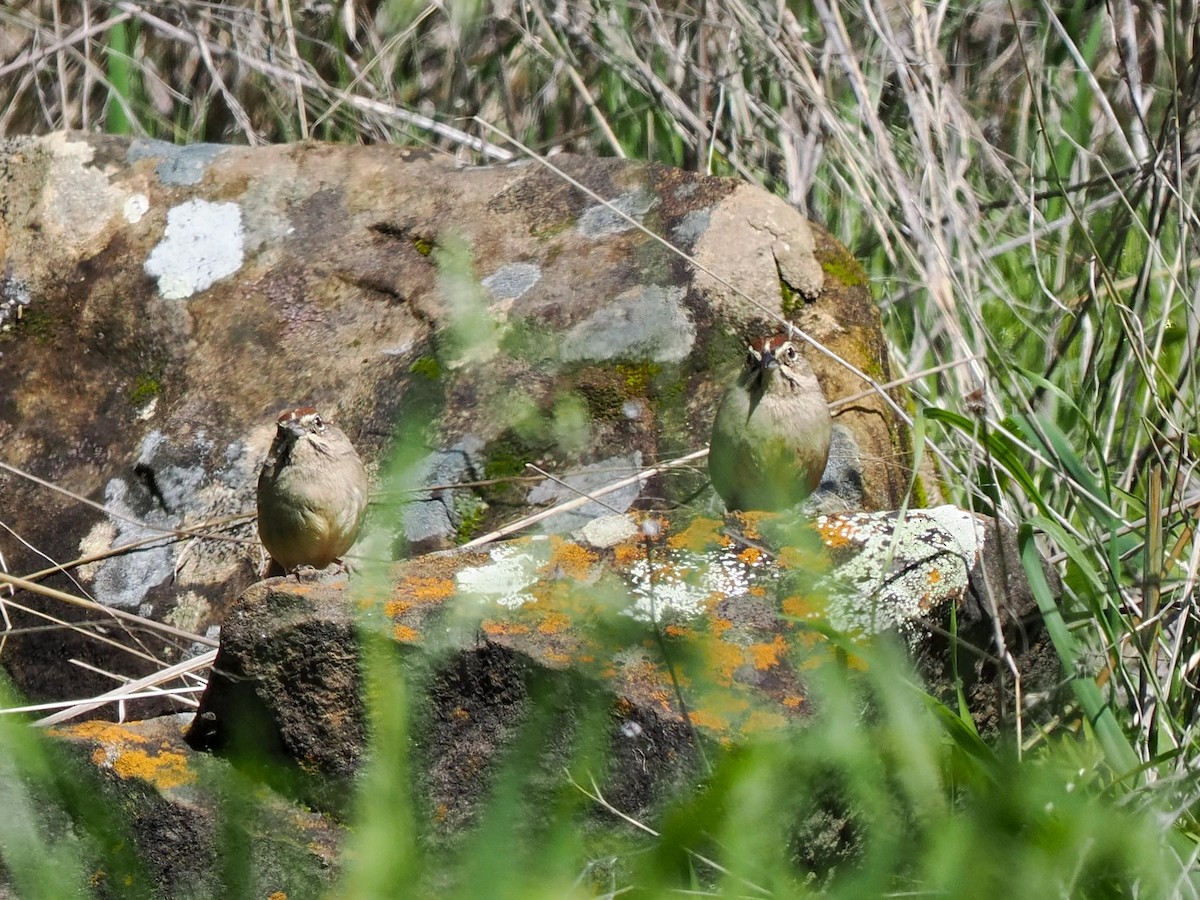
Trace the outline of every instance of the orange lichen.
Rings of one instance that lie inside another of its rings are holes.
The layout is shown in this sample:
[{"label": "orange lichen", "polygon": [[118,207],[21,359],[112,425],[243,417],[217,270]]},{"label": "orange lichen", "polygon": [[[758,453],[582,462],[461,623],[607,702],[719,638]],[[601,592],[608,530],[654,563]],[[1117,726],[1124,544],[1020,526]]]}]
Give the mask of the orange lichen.
[{"label": "orange lichen", "polygon": [[726,618],[715,617],[710,620],[710,626],[713,636],[720,637],[732,627],[732,621]]},{"label": "orange lichen", "polygon": [[635,563],[643,559],[645,555],[644,549],[639,542],[629,541],[616,545],[613,549],[613,559],[615,567],[619,569],[627,569]]},{"label": "orange lichen", "polygon": [[384,604],[384,611],[387,616],[394,618],[402,614],[414,606],[408,601],[391,600]]},{"label": "orange lichen", "polygon": [[396,592],[399,596],[409,598],[415,602],[430,603],[442,601],[452,596],[455,592],[454,581],[448,578],[411,576],[405,578],[397,585]]},{"label": "orange lichen", "polygon": [[572,658],[569,654],[558,651],[550,650],[543,650],[544,657],[548,662],[559,665],[565,665],[571,662]]},{"label": "orange lichen", "polygon": [[743,724],[741,729],[744,734],[753,734],[786,728],[790,721],[784,716],[778,713],[760,709],[751,712]]},{"label": "orange lichen", "polygon": [[511,622],[504,622],[492,620],[486,620],[479,626],[485,633],[491,635],[521,635],[528,634],[530,630],[527,625]]},{"label": "orange lichen", "polygon": [[286,892],[282,891],[276,891],[268,896],[267,900],[288,900],[288,896]]},{"label": "orange lichen", "polygon": [[95,765],[108,767],[121,778],[138,778],[152,784],[160,790],[167,790],[194,781],[197,775],[188,768],[186,756],[169,749],[169,744],[144,736],[123,725],[100,721],[93,721],[50,731],[59,736],[96,742],[97,745],[90,755]]},{"label": "orange lichen", "polygon": [[771,643],[756,643],[747,648],[753,660],[755,668],[759,670],[765,670],[777,665],[781,656],[787,651],[787,646],[782,637],[777,635]]},{"label": "orange lichen", "polygon": [[468,721],[471,717],[469,712],[464,707],[458,706],[451,711],[451,717],[461,721]]},{"label": "orange lichen", "polygon": [[733,514],[743,535],[750,540],[758,540],[761,536],[761,524],[764,518],[776,518],[771,514],[758,511],[744,511]]},{"label": "orange lichen", "polygon": [[799,619],[808,619],[815,616],[816,612],[805,597],[797,595],[792,595],[783,599],[781,603],[781,611],[788,616]]},{"label": "orange lichen", "polygon": [[831,549],[843,549],[856,545],[858,541],[856,529],[842,518],[826,518],[818,522],[817,531],[823,543]]},{"label": "orange lichen", "polygon": [[762,551],[758,547],[747,546],[737,556],[738,560],[749,566],[754,566],[762,559],[763,555]]},{"label": "orange lichen", "polygon": [[726,731],[728,727],[728,722],[722,717],[711,711],[702,709],[697,709],[689,711],[689,717],[693,724],[697,726],[711,731],[722,732]]},{"label": "orange lichen", "polygon": [[196,773],[188,768],[186,757],[181,753],[170,751],[162,747],[156,753],[132,749],[119,752],[112,763],[112,770],[123,779],[135,778],[151,783],[161,790],[166,790],[196,781]]},{"label": "orange lichen", "polygon": [[942,577],[940,570],[935,568],[930,571],[929,576],[929,580],[930,584],[936,584],[940,582]]},{"label": "orange lichen", "polygon": [[561,612],[551,611],[546,614],[542,621],[538,624],[537,629],[539,633],[546,635],[558,634],[568,629],[571,623],[570,618]]},{"label": "orange lichen", "polygon": [[417,641],[419,634],[414,628],[401,624],[397,624],[393,630],[393,638],[397,641],[408,643],[414,643]]},{"label": "orange lichen", "polygon": [[804,704],[804,696],[793,694],[788,694],[783,696],[781,701],[783,706],[786,708],[794,710],[798,709]]},{"label": "orange lichen", "polygon": [[100,720],[91,721],[63,727],[49,729],[49,733],[55,736],[95,741],[105,745],[149,744],[150,739],[131,730],[125,726]]},{"label": "orange lichen", "polygon": [[708,648],[708,654],[710,663],[719,683],[725,685],[732,684],[734,672],[744,664],[745,658],[743,649],[737,645],[722,641],[713,641]]},{"label": "orange lichen", "polygon": [[676,550],[681,549],[699,553],[709,549],[715,545],[723,545],[728,543],[728,539],[721,535],[719,530],[722,524],[719,520],[698,517],[681,531],[667,536],[667,547]]},{"label": "orange lichen", "polygon": [[666,688],[661,688],[650,693],[650,699],[657,704],[664,713],[673,713],[674,709],[675,695],[673,691]]},{"label": "orange lichen", "polygon": [[679,638],[684,637],[691,633],[690,629],[680,625],[674,624],[669,624],[664,628],[664,632],[668,637]]},{"label": "orange lichen", "polygon": [[565,540],[559,537],[552,537],[550,558],[542,571],[558,574],[579,581],[587,579],[598,559],[597,555],[575,542]]}]

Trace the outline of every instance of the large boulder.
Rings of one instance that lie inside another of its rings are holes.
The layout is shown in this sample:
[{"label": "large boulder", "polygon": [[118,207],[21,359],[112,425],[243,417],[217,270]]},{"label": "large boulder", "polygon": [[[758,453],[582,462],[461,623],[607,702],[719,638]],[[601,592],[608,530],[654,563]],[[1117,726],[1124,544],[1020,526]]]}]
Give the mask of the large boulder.
[{"label": "large boulder", "polygon": [[[952,507],[896,513],[911,483],[905,434],[887,397],[868,393],[861,375],[887,382],[887,354],[862,271],[839,244],[780,200],[750,185],[637,163],[573,159],[473,170],[399,147],[186,147],[73,133],[0,143],[0,438],[7,462],[0,475],[7,524],[21,540],[0,539],[8,570],[51,585],[51,596],[17,599],[79,623],[79,631],[32,630],[7,636],[3,660],[27,694],[56,700],[97,694],[111,686],[104,671],[136,676],[208,649],[220,628],[221,648],[185,746],[174,717],[121,728],[94,721],[55,732],[99,772],[114,801],[131,814],[160,896],[217,885],[208,842],[224,801],[197,788],[215,750],[252,777],[335,817],[343,815],[370,745],[365,689],[374,648],[399,657],[415,703],[412,736],[420,806],[444,835],[475,819],[503,757],[517,746],[535,754],[549,790],[578,749],[584,721],[601,724],[608,753],[598,783],[619,809],[647,813],[665,788],[694,777],[706,748],[800,728],[814,707],[808,679],[814,666],[870,664],[872,644],[890,634],[904,641],[935,694],[967,697],[983,731],[1001,728],[1014,700],[1006,665],[1026,673],[1025,696],[1055,687],[1058,671],[1013,552],[1011,531]],[[744,339],[778,328],[781,315],[833,353],[808,353],[836,413],[833,455],[812,517],[721,517],[699,459],[723,385],[742,362]],[[255,478],[281,408],[315,404],[355,440],[374,478],[377,500],[353,572],[260,580],[264,561],[251,524]],[[318,814],[274,831],[271,817],[287,813],[272,794],[251,837],[259,891],[315,892],[331,881],[339,831]],[[603,497],[537,523],[542,535],[494,545],[481,534],[582,493]],[[62,607],[54,589],[95,597],[98,608]],[[167,705],[130,700],[122,707],[132,718]],[[194,836],[202,855],[176,863]],[[37,570],[70,559],[71,575]],[[41,624],[12,607],[14,626]]]},{"label": "large boulder", "polygon": [[993,647],[1000,634],[1025,680],[1026,697],[1050,695],[1060,681],[1056,654],[1034,617],[1037,607],[1016,557],[1013,533],[992,520],[947,506],[931,510],[826,516],[811,524],[765,513],[671,524],[660,517],[610,516],[594,520],[575,537],[524,538],[485,548],[428,554],[348,583],[344,576],[274,578],[254,585],[238,600],[226,621],[213,673],[188,736],[189,744],[243,761],[317,808],[340,815],[368,747],[361,646],[364,634],[393,643],[408,665],[417,709],[413,730],[429,805],[447,828],[472,820],[486,800],[497,759],[511,748],[533,713],[532,686],[562,712],[552,731],[562,744],[545,752],[548,780],[570,760],[572,737],[598,705],[607,724],[608,765],[602,792],[629,814],[644,815],[665,789],[690,776],[706,745],[737,745],[799,727],[814,710],[810,677],[821,666],[870,666],[875,641],[898,639],[908,646],[930,690],[951,704],[966,696],[981,732],[992,735],[1018,714],[1009,672]]},{"label": "large boulder", "polygon": [[[723,382],[740,363],[744,338],[778,326],[768,314],[781,312],[858,369],[883,382],[889,373],[878,318],[859,268],[840,245],[777,198],[744,183],[626,161],[554,158],[564,176],[534,162],[466,170],[439,156],[388,146],[177,147],[153,141],[63,133],[0,143],[0,439],[9,468],[0,471],[6,523],[19,538],[0,535],[8,571],[25,574],[87,555],[93,560],[45,583],[199,634],[217,627],[232,600],[259,577],[264,561],[251,524],[255,477],[280,409],[315,404],[349,433],[386,490],[369,552],[386,558],[454,544],[551,502],[565,489],[525,468],[528,462],[583,487],[703,447]],[[95,670],[62,664],[68,656],[102,669],[137,675],[198,649],[177,635],[160,638],[135,626],[119,638],[144,655],[130,655],[76,632],[36,630],[8,638],[3,659],[26,692],[44,698],[86,696],[111,686]],[[838,411],[846,453],[861,460],[861,503],[869,509],[894,508],[908,484],[903,436],[889,404],[869,395]],[[607,498],[610,508],[705,502],[703,469],[680,467]],[[815,351],[810,357],[832,401],[865,390],[862,380]],[[689,262],[632,223],[637,223],[695,258]],[[581,520],[561,519],[545,527],[577,527]],[[14,612],[17,626],[38,623]]]},{"label": "large boulder", "polygon": [[[107,855],[81,861],[96,866],[89,881],[96,897],[151,897],[173,900],[227,896],[314,898],[327,896],[340,870],[339,854],[345,829],[320,814],[298,808],[286,799],[249,781],[223,761],[192,751],[183,740],[183,729],[190,716],[180,715],[124,724],[96,721],[61,726],[50,732],[69,763],[85,767],[77,780],[98,790],[94,800],[109,820],[110,830],[104,835]],[[113,863],[125,854],[132,856],[129,872],[113,871]],[[80,864],[66,853],[63,865]]]}]

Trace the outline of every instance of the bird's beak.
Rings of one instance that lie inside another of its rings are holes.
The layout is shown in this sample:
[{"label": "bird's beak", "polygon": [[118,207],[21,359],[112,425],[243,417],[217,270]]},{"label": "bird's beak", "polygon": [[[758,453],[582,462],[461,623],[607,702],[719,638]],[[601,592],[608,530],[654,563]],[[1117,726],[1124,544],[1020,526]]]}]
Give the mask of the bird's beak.
[{"label": "bird's beak", "polygon": [[278,428],[280,436],[285,436],[294,441],[298,439],[304,435],[305,430],[298,419],[279,423]]},{"label": "bird's beak", "polygon": [[774,353],[770,349],[764,349],[759,360],[759,368],[764,374],[769,371],[779,367],[778,361]]}]

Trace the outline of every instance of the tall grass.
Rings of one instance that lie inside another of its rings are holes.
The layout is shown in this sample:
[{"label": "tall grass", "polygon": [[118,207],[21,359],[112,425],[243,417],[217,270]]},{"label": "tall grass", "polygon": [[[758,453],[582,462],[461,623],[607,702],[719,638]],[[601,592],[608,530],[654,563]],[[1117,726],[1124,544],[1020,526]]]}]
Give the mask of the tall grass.
[{"label": "tall grass", "polygon": [[[903,679],[830,679],[822,718],[790,742],[717,751],[711,777],[660,812],[653,837],[631,826],[586,828],[574,839],[554,829],[578,827],[578,808],[555,809],[531,846],[502,850],[503,830],[484,822],[473,850],[506,865],[502,892],[520,896],[690,889],[745,895],[779,893],[996,895],[1016,883],[1032,897],[1192,893],[1197,696],[1195,511],[1197,304],[1195,245],[1197,14],[1192,4],[1046,2],[783,4],[761,0],[572,3],[517,2],[125,3],[27,1],[0,8],[0,136],[77,126],[184,141],[259,142],[303,138],[424,144],[478,163],[521,155],[492,128],[540,154],[559,149],[638,158],[748,179],[782,195],[831,229],[864,264],[885,317],[896,373],[913,375],[914,408],[926,438],[942,452],[946,490],[954,501],[1025,526],[1028,546],[1055,560],[1065,580],[1063,598],[1042,597],[1079,703],[1022,747],[988,748],[971,739],[970,723],[938,711]],[[429,863],[387,804],[407,804],[395,768],[369,774],[350,894],[396,894]],[[804,812],[835,819],[824,800],[847,814],[846,847],[797,846]],[[448,882],[466,894],[490,885],[472,859],[454,860]],[[378,704],[377,731],[401,742],[405,718]],[[406,848],[395,864],[370,867],[397,840]],[[589,824],[615,822],[591,800]]]}]

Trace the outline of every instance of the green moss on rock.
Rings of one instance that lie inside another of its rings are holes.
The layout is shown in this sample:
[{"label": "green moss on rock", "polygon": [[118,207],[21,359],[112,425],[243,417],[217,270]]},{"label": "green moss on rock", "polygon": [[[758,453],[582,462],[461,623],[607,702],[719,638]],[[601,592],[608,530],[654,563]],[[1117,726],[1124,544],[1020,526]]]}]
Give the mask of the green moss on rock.
[{"label": "green moss on rock", "polygon": [[642,361],[600,365],[589,365],[565,375],[566,380],[572,383],[574,391],[584,399],[590,418],[599,421],[613,421],[625,416],[624,405],[629,401],[638,399],[650,401],[656,397],[663,370],[661,365],[652,361]]},{"label": "green moss on rock", "polygon": [[861,264],[842,246],[835,242],[830,242],[830,253],[824,256],[820,261],[823,272],[846,287],[858,287],[867,285],[867,276]]},{"label": "green moss on rock", "polygon": [[488,504],[473,494],[465,491],[454,491],[454,510],[458,520],[454,541],[457,545],[465,543],[475,536],[484,521],[488,508]]},{"label": "green moss on rock", "polygon": [[558,336],[549,329],[528,318],[512,318],[500,337],[499,346],[503,353],[513,359],[520,359],[535,365],[551,362],[555,359],[558,342]]},{"label": "green moss on rock", "polygon": [[54,326],[52,317],[46,312],[37,309],[25,308],[17,320],[17,326],[20,331],[41,343],[47,343],[53,335]]},{"label": "green moss on rock", "polygon": [[149,373],[143,373],[137,377],[129,394],[129,401],[131,405],[138,407],[143,405],[161,393],[162,387],[159,377]]},{"label": "green moss on rock", "polygon": [[798,314],[803,307],[805,301],[803,296],[788,283],[784,278],[780,277],[779,281],[781,297],[781,312],[785,318],[792,319]]},{"label": "green moss on rock", "polygon": [[441,376],[441,367],[437,359],[433,356],[426,355],[419,358],[410,365],[409,370],[410,374],[420,375],[432,380],[438,380]]},{"label": "green moss on rock", "polygon": [[624,384],[623,399],[629,399],[648,396],[652,389],[658,376],[662,373],[662,365],[652,361],[646,361],[637,363],[619,363],[613,368]]}]

